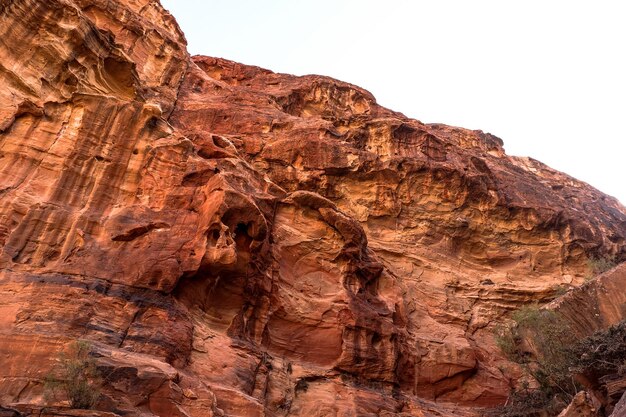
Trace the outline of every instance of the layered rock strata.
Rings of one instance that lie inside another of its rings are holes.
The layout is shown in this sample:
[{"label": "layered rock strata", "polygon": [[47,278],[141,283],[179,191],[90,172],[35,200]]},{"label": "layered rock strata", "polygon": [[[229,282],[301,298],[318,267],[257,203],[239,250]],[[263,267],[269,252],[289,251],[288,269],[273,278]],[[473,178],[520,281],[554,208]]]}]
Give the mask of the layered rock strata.
[{"label": "layered rock strata", "polygon": [[372,95],[359,87],[321,76],[294,77],[215,58],[188,56],[183,35],[171,16],[154,0],[52,0],[45,2],[0,0],[0,261],[0,405],[43,405],[43,379],[58,367],[58,354],[75,340],[88,340],[106,381],[98,410],[121,414],[171,416],[344,416],[473,415],[478,407],[503,403],[519,370],[504,359],[493,342],[492,327],[522,303],[549,301],[565,288],[583,283],[589,258],[626,259],[626,210],[616,200],[533,159],[506,156],[501,139],[489,134],[414,120],[379,106]]}]

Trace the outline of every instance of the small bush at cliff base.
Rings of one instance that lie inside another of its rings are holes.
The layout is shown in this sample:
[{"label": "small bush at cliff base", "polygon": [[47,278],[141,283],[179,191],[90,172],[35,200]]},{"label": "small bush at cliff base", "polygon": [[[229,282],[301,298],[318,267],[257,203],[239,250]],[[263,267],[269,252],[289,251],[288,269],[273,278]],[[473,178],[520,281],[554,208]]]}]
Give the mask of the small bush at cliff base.
[{"label": "small bush at cliff base", "polygon": [[488,410],[483,415],[490,417],[530,417],[550,415],[556,415],[564,406],[554,401],[551,394],[538,389],[531,389],[526,385],[510,394],[506,405]]},{"label": "small bush at cliff base", "polygon": [[592,373],[597,377],[605,375],[617,375],[622,376],[626,374],[626,321],[622,321],[606,330],[597,332],[590,336],[576,343],[571,350],[571,355],[573,359],[572,371],[579,373],[588,374]]},{"label": "small bush at cliff base", "polygon": [[45,395],[48,400],[52,399],[56,399],[59,394],[69,402],[71,408],[84,409],[92,409],[100,397],[99,388],[101,384],[101,378],[94,360],[89,354],[91,347],[89,343],[84,341],[77,341],[70,346],[67,353],[61,353],[59,356],[59,370],[56,377],[48,376],[45,381]]},{"label": "small bush at cliff base", "polygon": [[[508,327],[502,327],[496,330],[496,339],[503,352],[512,360],[521,364],[539,383],[539,388],[532,390],[526,384],[511,394],[506,405],[489,411],[486,415],[504,417],[520,417],[544,415],[541,411],[547,412],[547,415],[555,415],[571,400],[571,396],[580,388],[574,382],[574,375],[583,375],[595,386],[601,386],[603,378],[607,376],[626,376],[626,321],[577,341],[573,340],[573,334],[565,322],[556,313],[531,307],[520,310],[513,315],[514,324]],[[523,344],[528,338],[532,338],[537,350],[536,359],[531,352],[525,352]]]},{"label": "small bush at cliff base", "polygon": [[603,273],[613,268],[617,265],[614,258],[610,257],[590,257],[587,262],[587,266],[589,271],[590,277],[594,277]]},{"label": "small bush at cliff base", "polygon": [[535,389],[530,389],[526,386],[512,393],[506,406],[497,410],[493,415],[512,417],[517,416],[532,416],[541,410],[550,410],[555,413],[572,399],[579,387],[574,383],[569,370],[571,359],[569,348],[574,341],[573,333],[566,322],[555,312],[538,308],[538,306],[529,306],[514,312],[512,316],[513,322],[510,326],[496,328],[495,333],[496,342],[505,355],[511,360],[522,365],[526,370],[538,383],[539,387]]},{"label": "small bush at cliff base", "polygon": [[575,340],[568,324],[555,312],[538,308],[538,306],[528,306],[515,311],[512,316],[514,322],[511,326],[496,328],[495,338],[498,345],[510,360],[522,364],[536,363],[541,370],[559,379],[568,375],[569,357],[567,350]]}]

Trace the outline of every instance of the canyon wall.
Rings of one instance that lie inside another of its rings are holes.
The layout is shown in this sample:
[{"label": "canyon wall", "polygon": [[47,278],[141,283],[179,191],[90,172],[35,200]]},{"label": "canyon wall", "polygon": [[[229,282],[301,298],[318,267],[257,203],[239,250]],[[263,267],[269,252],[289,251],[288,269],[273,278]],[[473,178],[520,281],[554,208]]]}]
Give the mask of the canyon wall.
[{"label": "canyon wall", "polygon": [[58,354],[77,340],[87,340],[106,381],[97,409],[118,414],[172,416],[390,416],[477,415],[479,408],[504,403],[521,370],[503,357],[493,341],[493,327],[522,304],[547,301],[586,280],[590,258],[626,259],[626,210],[618,201],[531,158],[507,157],[500,139],[490,134],[437,124],[425,124],[379,106],[371,94],[358,87],[322,76],[295,77],[216,58],[188,56],[185,38],[172,17],[156,0],[52,0],[44,2],[0,0],[0,385],[0,405],[27,409],[45,404],[43,380],[58,368]]}]

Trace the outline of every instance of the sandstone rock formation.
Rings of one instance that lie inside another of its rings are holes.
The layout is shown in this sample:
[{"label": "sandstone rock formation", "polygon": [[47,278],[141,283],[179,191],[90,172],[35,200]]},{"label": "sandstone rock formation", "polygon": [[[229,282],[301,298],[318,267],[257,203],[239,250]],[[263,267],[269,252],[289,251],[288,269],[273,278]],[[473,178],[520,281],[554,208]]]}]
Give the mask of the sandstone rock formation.
[{"label": "sandstone rock formation", "polygon": [[569,327],[576,332],[579,338],[587,337],[598,331],[617,324],[626,319],[626,262],[608,271],[578,287],[571,290],[551,303],[547,307],[560,313],[568,322]]},{"label": "sandstone rock formation", "polygon": [[156,0],[0,0],[0,311],[0,404],[34,415],[44,403],[42,380],[55,369],[57,355],[75,339],[89,340],[106,381],[98,410],[131,415],[186,416],[385,416],[476,415],[476,408],[503,403],[520,370],[508,363],[495,346],[492,335],[494,325],[523,302],[552,300],[562,289],[583,283],[591,256],[626,260],[626,211],[618,201],[533,159],[506,156],[501,139],[486,133],[413,120],[377,105],[373,96],[361,88],[321,76],[295,77],[215,58],[188,56],[182,31]]},{"label": "sandstone rock formation", "polygon": [[[600,344],[594,343],[594,348],[587,348],[584,356],[602,346],[607,346],[606,350],[613,353],[602,356],[602,361],[606,363],[621,359],[614,356],[620,348],[619,344],[626,342],[626,290],[626,262],[578,287],[573,289],[546,306],[555,311],[566,320],[566,324],[570,330],[576,333],[577,338],[581,339],[600,334],[608,328],[612,327],[617,337],[607,338],[603,337]],[[617,410],[624,405],[616,406],[626,390],[626,375],[622,372],[615,372],[611,370],[595,368],[591,371],[578,376],[587,391],[587,397],[596,398],[596,403],[593,408],[597,411],[600,406],[609,411],[613,411],[614,405]],[[571,409],[579,409],[585,403],[581,399],[573,401]]]},{"label": "sandstone rock formation", "polygon": [[585,392],[581,390],[573,399],[570,405],[560,413],[558,417],[594,417],[598,416],[598,406],[594,405],[592,398]]}]

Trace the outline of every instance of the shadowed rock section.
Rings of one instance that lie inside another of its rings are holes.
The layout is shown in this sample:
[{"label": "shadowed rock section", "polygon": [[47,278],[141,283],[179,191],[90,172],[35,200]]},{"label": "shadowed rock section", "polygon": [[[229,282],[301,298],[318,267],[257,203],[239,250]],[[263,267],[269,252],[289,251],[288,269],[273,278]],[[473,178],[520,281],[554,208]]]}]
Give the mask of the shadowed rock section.
[{"label": "shadowed rock section", "polygon": [[[477,416],[479,407],[504,403],[520,370],[508,364],[493,342],[492,329],[510,311],[527,302],[552,300],[563,288],[584,283],[590,258],[626,259],[626,210],[614,199],[533,159],[506,156],[501,139],[490,134],[437,124],[425,124],[379,106],[371,94],[358,87],[322,76],[295,77],[216,58],[188,56],[183,35],[172,17],[154,0],[53,0],[44,2],[0,0],[0,373],[0,405],[34,416],[45,403],[43,381],[56,365],[58,354],[78,338],[89,341],[105,382],[98,410],[123,415],[192,416]],[[580,327],[581,335],[615,321],[624,300],[596,292],[567,294],[608,313]],[[604,288],[619,288],[624,268],[605,278]],[[565,300],[559,308],[575,321],[580,313]]]}]

